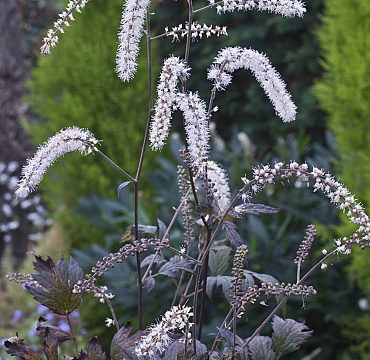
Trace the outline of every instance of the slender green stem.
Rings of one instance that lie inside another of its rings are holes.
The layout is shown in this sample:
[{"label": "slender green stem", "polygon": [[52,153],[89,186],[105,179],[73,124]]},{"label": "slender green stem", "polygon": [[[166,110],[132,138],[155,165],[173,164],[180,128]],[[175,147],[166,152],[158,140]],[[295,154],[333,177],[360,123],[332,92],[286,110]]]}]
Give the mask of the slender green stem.
[{"label": "slender green stem", "polygon": [[112,302],[105,296],[104,295],[104,299],[108,305],[109,308],[114,321],[114,326],[115,324],[117,330],[118,332],[120,328],[119,325],[118,320],[115,313],[114,309],[112,305]]},{"label": "slender green stem", "polygon": [[76,339],[74,333],[72,325],[70,319],[69,314],[66,314],[66,316],[70,329],[70,331],[72,338],[75,348],[77,356],[78,357],[79,357],[79,353]]},{"label": "slender green stem", "polygon": [[[103,158],[115,168],[122,174],[128,178],[130,180],[135,183],[137,181],[126,172],[116,164],[107,156],[102,152],[95,147],[93,147],[94,151],[95,152],[101,156]],[[90,144],[89,146],[91,146]]]}]

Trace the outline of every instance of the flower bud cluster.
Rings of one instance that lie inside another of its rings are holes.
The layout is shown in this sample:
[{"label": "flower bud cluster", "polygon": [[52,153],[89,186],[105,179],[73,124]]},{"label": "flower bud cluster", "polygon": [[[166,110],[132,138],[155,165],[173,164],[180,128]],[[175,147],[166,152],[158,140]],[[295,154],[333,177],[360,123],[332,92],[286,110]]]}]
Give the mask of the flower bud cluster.
[{"label": "flower bud cluster", "polygon": [[170,334],[173,330],[181,330],[190,340],[191,336],[188,332],[193,324],[189,322],[189,318],[193,316],[192,309],[187,306],[174,306],[163,315],[158,323],[150,326],[147,335],[141,337],[134,350],[136,356],[140,359],[146,358],[155,359],[157,354],[162,354],[168,347],[172,341]]},{"label": "flower bud cluster", "polygon": [[298,0],[223,0],[221,5],[217,5],[217,13],[226,12],[226,11],[231,12],[237,10],[239,11],[242,10],[246,11],[255,9],[261,11],[266,11],[275,13],[287,17],[293,17],[297,16],[302,17],[306,10],[304,3]]},{"label": "flower bud cluster", "polygon": [[158,93],[158,97],[155,106],[150,131],[149,139],[151,148],[154,150],[161,150],[168,136],[171,123],[172,113],[176,105],[178,78],[188,79],[190,68],[178,57],[172,56],[165,60],[161,72],[157,89]]},{"label": "flower bud cluster", "polygon": [[41,287],[38,283],[33,277],[32,274],[18,273],[11,273],[11,272],[7,274],[6,277],[10,281],[14,281],[14,282],[26,285],[33,287]]},{"label": "flower bud cluster", "polygon": [[[208,26],[205,24],[201,25],[194,21],[191,26],[191,38],[193,42],[198,39],[202,39],[204,35],[208,38],[212,35],[217,35],[218,38],[221,35],[228,35],[226,26],[221,27],[216,25],[213,29],[212,25]],[[179,36],[182,38],[188,36],[189,30],[188,22],[184,26],[181,24],[172,28],[170,32],[167,26],[165,29],[167,36],[173,36],[172,42],[179,41]]]},{"label": "flower bud cluster", "polygon": [[41,146],[40,145],[32,158],[27,159],[27,165],[22,168],[22,177],[19,182],[15,192],[18,197],[26,197],[31,192],[36,189],[48,167],[52,165],[59,157],[69,152],[76,151],[87,154],[91,152],[99,142],[89,130],[76,127],[69,127],[57,133]]},{"label": "flower bud cluster", "polygon": [[304,239],[298,249],[296,258],[294,259],[294,263],[297,264],[304,262],[308,255],[311,248],[316,235],[316,230],[315,226],[311,224],[307,226],[306,235]]},{"label": "flower bud cluster", "polygon": [[337,246],[338,252],[345,253],[347,248],[355,243],[363,249],[370,246],[370,222],[369,218],[366,214],[363,207],[346,188],[331,175],[315,167],[309,173],[307,164],[300,164],[293,162],[286,164],[279,162],[272,167],[268,165],[253,169],[253,179],[251,184],[246,178],[242,178],[243,183],[251,185],[256,184],[263,186],[273,183],[276,176],[283,180],[294,177],[304,182],[309,186],[309,178],[314,180],[313,188],[315,193],[318,190],[322,190],[333,203],[344,212],[347,211],[347,215],[351,221],[358,226],[357,233],[352,235],[351,240],[346,239],[343,244]]},{"label": "flower bud cluster", "polygon": [[81,294],[85,292],[89,293],[91,292],[96,293],[96,284],[97,278],[102,276],[111,269],[115,267],[115,263],[121,263],[125,260],[137,253],[141,253],[148,250],[148,245],[153,245],[155,250],[159,250],[165,247],[169,247],[169,240],[167,239],[162,240],[156,239],[146,239],[144,238],[139,241],[134,240],[133,244],[127,244],[122,247],[115,253],[111,253],[107,256],[103,257],[102,261],[98,261],[95,266],[91,269],[91,273],[85,275],[85,279],[78,282],[74,287],[74,293]]},{"label": "flower bud cluster", "polygon": [[190,182],[187,178],[185,169],[180,165],[177,166],[178,172],[177,170],[178,178],[178,185],[180,194],[182,194],[182,211],[183,225],[185,230],[184,234],[185,238],[184,241],[184,245],[188,246],[191,242],[195,240],[194,231],[194,223],[195,223],[193,215],[193,207],[189,199],[185,197],[190,187]]},{"label": "flower bud cluster", "polygon": [[42,54],[50,54],[50,47],[54,47],[58,42],[58,37],[56,34],[59,32],[64,33],[63,26],[70,26],[69,21],[73,21],[75,20],[72,14],[74,10],[80,13],[82,8],[84,8],[89,0],[73,0],[68,3],[66,10],[59,14],[59,18],[54,24],[54,29],[49,29],[47,32],[47,36],[43,38],[43,45],[40,50]]},{"label": "flower bud cluster", "polygon": [[249,69],[258,81],[265,92],[280,118],[285,122],[289,122],[295,120],[296,114],[296,107],[291,99],[291,95],[287,92],[285,84],[276,70],[271,64],[268,58],[264,55],[254,50],[238,47],[230,47],[222,49],[214,60],[214,63],[208,71],[207,78],[214,82],[214,89],[219,90],[223,90],[232,82],[232,73],[240,68]]},{"label": "flower bud cluster", "polygon": [[238,314],[239,318],[245,310],[245,309],[248,304],[254,304],[260,297],[263,293],[266,296],[275,296],[283,295],[287,297],[294,296],[303,296],[307,297],[310,295],[316,295],[316,290],[312,286],[292,284],[290,283],[287,284],[283,283],[279,284],[277,283],[273,284],[271,282],[267,284],[263,282],[260,287],[257,284],[252,287],[248,287],[240,302],[240,306],[238,310]]},{"label": "flower bud cluster", "polygon": [[243,268],[244,260],[248,253],[248,248],[246,245],[242,245],[238,247],[234,256],[232,271],[233,278],[231,281],[232,285],[231,288],[232,292],[230,305],[235,307],[240,308],[242,304],[242,298],[244,295],[242,288],[242,284],[244,276],[243,272]]}]

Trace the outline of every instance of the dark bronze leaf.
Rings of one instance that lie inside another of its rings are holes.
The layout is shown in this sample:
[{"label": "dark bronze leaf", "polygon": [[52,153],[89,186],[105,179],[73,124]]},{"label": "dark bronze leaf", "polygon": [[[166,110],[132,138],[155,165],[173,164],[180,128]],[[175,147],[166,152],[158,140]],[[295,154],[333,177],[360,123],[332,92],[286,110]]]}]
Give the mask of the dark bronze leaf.
[{"label": "dark bronze leaf", "polygon": [[106,359],[106,355],[105,354],[102,350],[102,348],[98,342],[98,341],[97,337],[92,337],[89,342],[87,350],[87,355],[89,360],[104,360]]},{"label": "dark bronze leaf", "polygon": [[133,350],[141,336],[145,334],[145,332],[141,331],[136,332],[136,333],[129,337],[129,335],[132,330],[132,326],[130,321],[115,334],[112,340],[110,351],[110,356],[112,360],[126,360],[128,357],[128,355],[135,359],[135,355],[133,352]]},{"label": "dark bronze leaf", "polygon": [[35,350],[34,350],[25,343],[23,339],[21,339],[16,336],[17,337],[12,337],[5,341],[4,344],[8,349],[6,352],[12,356],[16,356],[18,360],[41,360],[41,358]]},{"label": "dark bronze leaf", "polygon": [[26,288],[35,299],[37,301],[47,307],[55,313],[61,315],[66,315],[70,313],[80,305],[81,301],[81,296],[73,292],[74,285],[83,278],[83,272],[74,259],[71,256],[68,268],[64,258],[61,258],[56,265],[49,256],[45,261],[41,256],[35,255],[36,260],[33,264],[37,274],[32,274],[33,279],[37,282],[37,285],[27,285]]}]

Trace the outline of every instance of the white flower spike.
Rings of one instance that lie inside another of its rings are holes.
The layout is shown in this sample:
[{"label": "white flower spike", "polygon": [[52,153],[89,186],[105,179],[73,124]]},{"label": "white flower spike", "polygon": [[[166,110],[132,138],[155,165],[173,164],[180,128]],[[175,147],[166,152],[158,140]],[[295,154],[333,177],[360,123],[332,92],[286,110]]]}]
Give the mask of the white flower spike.
[{"label": "white flower spike", "polygon": [[31,192],[36,189],[48,167],[52,165],[59,157],[69,152],[76,151],[84,152],[87,154],[93,151],[92,149],[87,143],[91,144],[94,148],[99,142],[89,130],[76,127],[70,127],[57,133],[46,142],[38,148],[33,157],[27,159],[27,165],[24,166],[22,170],[22,177],[19,182],[15,193],[19,197],[26,197]]}]

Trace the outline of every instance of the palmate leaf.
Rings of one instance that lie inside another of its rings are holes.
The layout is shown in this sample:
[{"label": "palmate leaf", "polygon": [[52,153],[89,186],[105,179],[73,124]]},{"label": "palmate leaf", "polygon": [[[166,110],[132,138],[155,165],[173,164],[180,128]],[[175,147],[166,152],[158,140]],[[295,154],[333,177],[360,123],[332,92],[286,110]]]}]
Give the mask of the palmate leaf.
[{"label": "palmate leaf", "polygon": [[47,307],[55,313],[61,315],[67,315],[77,308],[81,302],[81,296],[73,292],[74,285],[83,278],[83,272],[74,259],[70,256],[70,262],[68,268],[63,256],[55,265],[52,259],[49,257],[45,261],[41,256],[35,255],[36,260],[33,264],[37,274],[32,274],[32,278],[37,282],[37,285],[27,285],[26,287],[35,300]]},{"label": "palmate leaf", "polygon": [[272,338],[273,346],[277,354],[277,359],[287,354],[298,350],[301,345],[312,335],[313,331],[306,331],[310,329],[303,323],[300,323],[292,319],[282,319],[276,315],[273,317],[272,324],[273,331]]}]

